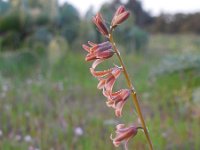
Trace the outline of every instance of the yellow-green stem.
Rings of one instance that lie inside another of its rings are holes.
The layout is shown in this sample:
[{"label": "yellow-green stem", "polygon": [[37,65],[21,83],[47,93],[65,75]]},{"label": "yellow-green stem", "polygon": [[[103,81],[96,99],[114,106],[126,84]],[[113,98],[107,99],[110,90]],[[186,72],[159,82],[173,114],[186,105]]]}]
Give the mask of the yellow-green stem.
[{"label": "yellow-green stem", "polygon": [[153,146],[151,140],[147,129],[146,126],[142,113],[140,107],[137,96],[131,81],[129,75],[127,71],[124,63],[117,48],[113,39],[112,30],[111,28],[111,31],[109,35],[109,41],[110,41],[112,45],[114,50],[115,50],[117,56],[123,69],[123,72],[125,76],[128,86],[131,90],[132,91],[131,93],[134,105],[135,105],[136,109],[137,112],[139,117],[142,124],[142,127],[144,131],[146,137],[150,148],[150,150],[153,150]]}]

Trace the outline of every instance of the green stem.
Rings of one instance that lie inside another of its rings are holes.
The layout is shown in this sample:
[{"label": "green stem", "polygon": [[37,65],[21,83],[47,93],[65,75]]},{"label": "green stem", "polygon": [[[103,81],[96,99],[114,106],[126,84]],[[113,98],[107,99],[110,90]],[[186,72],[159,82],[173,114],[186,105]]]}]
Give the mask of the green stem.
[{"label": "green stem", "polygon": [[153,146],[151,140],[147,129],[146,126],[143,115],[142,114],[142,113],[138,100],[136,93],[131,81],[128,73],[124,63],[117,48],[113,39],[112,30],[113,32],[112,28],[109,35],[109,40],[111,43],[115,52],[116,52],[118,58],[123,69],[123,72],[125,76],[128,86],[131,90],[132,91],[131,93],[134,105],[135,105],[136,109],[137,112],[141,122],[142,126],[143,129],[149,145],[150,149],[151,150],[153,150]]}]

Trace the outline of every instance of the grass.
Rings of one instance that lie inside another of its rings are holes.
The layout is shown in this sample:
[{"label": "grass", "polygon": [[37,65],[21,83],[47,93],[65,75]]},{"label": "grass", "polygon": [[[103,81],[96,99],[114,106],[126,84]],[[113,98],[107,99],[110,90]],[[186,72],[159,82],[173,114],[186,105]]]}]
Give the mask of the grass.
[{"label": "grass", "polygon": [[[109,137],[117,123],[131,123],[136,119],[131,98],[125,106],[122,119],[115,118],[113,110],[106,107],[105,100],[100,91],[96,89],[97,81],[90,74],[88,69],[91,64],[84,62],[84,53],[76,53],[68,52],[55,64],[48,63],[47,59],[35,56],[32,62],[28,65],[29,60],[14,54],[10,56],[1,55],[0,68],[1,75],[0,76],[0,111],[0,149],[5,150],[24,150],[33,147],[42,150],[91,150],[95,149],[100,150],[110,150],[115,149],[110,140]],[[155,149],[160,150],[173,150],[177,149],[186,150],[197,150],[200,148],[199,123],[199,114],[194,112],[200,107],[194,104],[192,95],[194,90],[200,86],[200,74],[191,70],[186,72],[166,74],[156,77],[151,77],[150,72],[157,67],[160,62],[166,55],[181,54],[186,53],[199,54],[200,42],[200,37],[191,35],[178,35],[174,36],[166,35],[157,35],[151,37],[148,49],[145,55],[137,54],[126,55],[122,51],[122,57],[126,57],[125,61],[139,96],[141,105]],[[148,148],[144,135],[140,131],[136,137],[130,141],[129,145],[130,149],[144,150]],[[121,77],[115,88],[125,87],[124,79]],[[108,62],[107,66],[113,63]],[[13,57],[17,59],[9,59]]]}]

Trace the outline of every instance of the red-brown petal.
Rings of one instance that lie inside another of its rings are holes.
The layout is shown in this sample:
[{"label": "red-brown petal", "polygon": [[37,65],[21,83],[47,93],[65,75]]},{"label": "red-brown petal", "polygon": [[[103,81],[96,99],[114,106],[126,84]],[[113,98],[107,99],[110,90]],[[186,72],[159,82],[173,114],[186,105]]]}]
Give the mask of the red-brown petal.
[{"label": "red-brown petal", "polygon": [[114,103],[114,101],[110,100],[109,99],[106,103],[107,106],[109,107],[113,107]]},{"label": "red-brown petal", "polygon": [[92,69],[93,67],[94,69],[101,63],[106,59],[98,59],[94,61],[92,65]]},{"label": "red-brown petal", "polygon": [[129,11],[126,11],[116,17],[114,19],[112,23],[112,26],[116,26],[122,23],[123,22],[129,17],[130,13]]},{"label": "red-brown petal", "polygon": [[131,137],[132,136],[136,135],[137,131],[137,128],[130,127],[129,130],[128,130],[125,132],[119,133],[117,137],[116,136],[115,141],[119,141],[119,142],[127,139]]},{"label": "red-brown petal", "polygon": [[106,80],[102,78],[98,80],[100,81],[99,82],[97,86],[98,89],[103,89],[106,82]]},{"label": "red-brown petal", "polygon": [[97,44],[94,43],[90,41],[88,41],[88,44],[93,47],[97,45]]},{"label": "red-brown petal", "polygon": [[98,29],[103,35],[107,36],[109,33],[104,21],[101,14],[99,12],[94,18],[93,16],[93,21],[97,27]]},{"label": "red-brown petal", "polygon": [[90,47],[84,44],[83,43],[82,48],[88,52],[90,52]]},{"label": "red-brown petal", "polygon": [[112,89],[116,80],[117,79],[113,76],[110,76],[106,81],[105,85],[105,89],[109,92],[111,93],[112,91]]},{"label": "red-brown petal", "polygon": [[114,16],[117,16],[122,13],[126,10],[124,6],[122,5],[120,6],[119,6]]},{"label": "red-brown petal", "polygon": [[105,50],[107,51],[100,52],[96,54],[97,58],[109,58],[113,56],[114,52],[111,50]]},{"label": "red-brown petal", "polygon": [[119,124],[116,126],[116,130],[120,129],[125,128],[125,124]]},{"label": "red-brown petal", "polygon": [[111,72],[114,77],[117,78],[118,78],[121,73],[122,69],[118,67],[115,67],[112,72]]},{"label": "red-brown petal", "polygon": [[126,101],[121,101],[117,103],[115,107],[115,114],[117,117],[121,117],[122,113],[122,110],[124,105]]},{"label": "red-brown petal", "polygon": [[87,54],[87,55],[85,59],[87,61],[89,61],[97,59],[95,55],[93,54],[95,53],[91,53]]},{"label": "red-brown petal", "polygon": [[124,140],[125,144],[125,149],[127,150],[127,143],[130,139],[130,138],[134,137],[137,133],[138,128],[135,126],[125,127],[125,125],[123,124],[119,124],[121,125],[116,126],[116,136],[117,137],[113,138],[111,133],[110,139],[111,138],[112,141],[113,139],[113,143],[115,146],[119,146],[119,144],[121,144]]},{"label": "red-brown petal", "polygon": [[109,70],[99,71],[94,71],[94,68],[90,68],[90,70],[91,74],[95,77],[102,77],[107,75],[111,72],[110,68]]}]

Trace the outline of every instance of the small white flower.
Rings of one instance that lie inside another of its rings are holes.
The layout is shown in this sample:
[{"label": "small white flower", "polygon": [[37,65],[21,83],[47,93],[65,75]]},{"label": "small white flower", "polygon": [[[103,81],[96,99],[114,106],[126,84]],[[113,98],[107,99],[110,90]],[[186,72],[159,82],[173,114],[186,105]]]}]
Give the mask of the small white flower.
[{"label": "small white flower", "polygon": [[3,131],[1,129],[0,131],[0,137],[4,136],[3,135]]},{"label": "small white flower", "polygon": [[2,89],[5,93],[6,92],[9,90],[9,86],[6,84],[5,83],[2,87]]},{"label": "small white flower", "polygon": [[74,130],[75,135],[79,136],[83,135],[83,131],[84,132],[82,128],[80,127],[76,127]]},{"label": "small white flower", "polygon": [[24,141],[27,142],[31,142],[32,141],[32,137],[30,135],[26,135],[24,138]]}]

